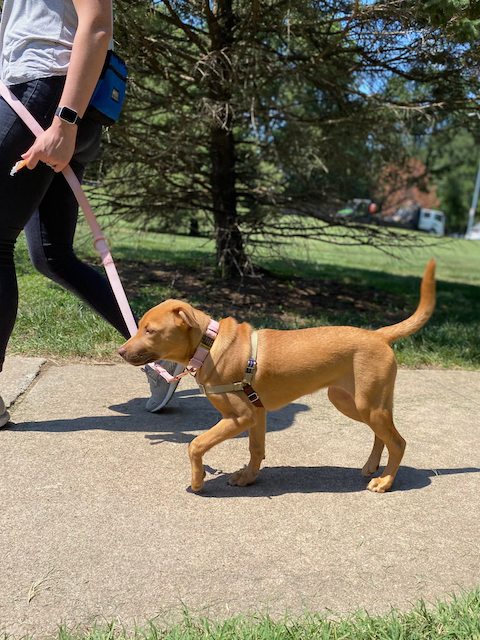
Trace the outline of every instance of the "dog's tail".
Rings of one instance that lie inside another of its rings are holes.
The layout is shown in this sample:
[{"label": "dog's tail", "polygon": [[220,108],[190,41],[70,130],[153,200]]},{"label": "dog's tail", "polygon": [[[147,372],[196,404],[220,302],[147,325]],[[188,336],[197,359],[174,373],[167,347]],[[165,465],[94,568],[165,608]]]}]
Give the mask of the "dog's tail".
[{"label": "dog's tail", "polygon": [[380,334],[386,339],[388,343],[392,343],[399,339],[415,333],[426,324],[434,311],[436,298],[435,275],[436,261],[432,258],[427,264],[422,279],[420,291],[420,300],[417,309],[410,317],[399,323],[393,325],[380,328],[376,332]]}]

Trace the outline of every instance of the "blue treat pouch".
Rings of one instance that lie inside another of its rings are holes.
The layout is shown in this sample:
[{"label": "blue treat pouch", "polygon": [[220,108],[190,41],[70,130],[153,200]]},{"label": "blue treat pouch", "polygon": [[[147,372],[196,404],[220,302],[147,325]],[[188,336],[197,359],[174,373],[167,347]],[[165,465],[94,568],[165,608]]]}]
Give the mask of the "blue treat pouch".
[{"label": "blue treat pouch", "polygon": [[126,64],[113,50],[109,50],[106,59],[103,69],[87,109],[86,115],[90,118],[104,125],[109,126],[118,121],[123,105],[125,99],[127,79],[127,68]]}]

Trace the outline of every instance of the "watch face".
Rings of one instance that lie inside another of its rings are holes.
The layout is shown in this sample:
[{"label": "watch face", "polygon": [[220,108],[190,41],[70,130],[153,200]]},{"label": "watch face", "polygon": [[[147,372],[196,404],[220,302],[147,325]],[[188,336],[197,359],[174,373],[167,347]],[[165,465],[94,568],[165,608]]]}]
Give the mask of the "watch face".
[{"label": "watch face", "polygon": [[62,119],[70,123],[75,123],[78,117],[78,115],[74,110],[64,106],[65,107],[61,107],[58,111],[58,116]]}]

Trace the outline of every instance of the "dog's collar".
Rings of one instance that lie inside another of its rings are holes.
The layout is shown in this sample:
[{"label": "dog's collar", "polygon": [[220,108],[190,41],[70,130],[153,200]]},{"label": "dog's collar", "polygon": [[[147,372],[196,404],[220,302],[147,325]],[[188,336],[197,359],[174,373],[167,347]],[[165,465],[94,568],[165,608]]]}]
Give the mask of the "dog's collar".
[{"label": "dog's collar", "polygon": [[177,381],[182,377],[189,373],[194,376],[203,364],[218,334],[219,328],[219,323],[216,321],[211,319],[205,332],[194,354],[189,363],[183,372],[175,376],[173,376],[157,362],[150,363],[150,366],[162,377],[169,383]]},{"label": "dog's collar", "polygon": [[199,345],[195,353],[189,362],[187,369],[190,374],[195,375],[197,371],[203,364],[218,334],[219,328],[219,323],[216,321],[211,319],[204,335],[203,335]]}]

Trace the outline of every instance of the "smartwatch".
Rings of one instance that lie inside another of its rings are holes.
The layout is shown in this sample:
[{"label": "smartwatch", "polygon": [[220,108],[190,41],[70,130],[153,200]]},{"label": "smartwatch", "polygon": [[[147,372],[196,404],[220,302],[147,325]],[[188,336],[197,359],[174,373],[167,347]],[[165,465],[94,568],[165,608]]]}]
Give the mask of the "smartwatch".
[{"label": "smartwatch", "polygon": [[72,124],[80,124],[81,119],[76,111],[66,106],[58,106],[54,114],[66,122]]}]

